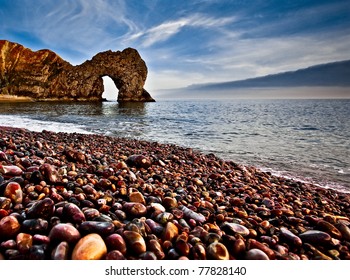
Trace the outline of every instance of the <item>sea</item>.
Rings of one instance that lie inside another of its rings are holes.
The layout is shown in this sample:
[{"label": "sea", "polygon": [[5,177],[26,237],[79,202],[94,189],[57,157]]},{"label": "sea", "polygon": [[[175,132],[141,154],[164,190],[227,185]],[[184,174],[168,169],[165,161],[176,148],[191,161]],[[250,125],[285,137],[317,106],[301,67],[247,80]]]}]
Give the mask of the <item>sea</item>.
[{"label": "sea", "polygon": [[241,164],[254,166],[279,176],[313,183],[326,188],[332,188],[344,192],[350,192],[350,99],[280,99],[238,99],[206,100],[195,99],[193,100],[161,100],[154,103],[125,103],[120,104],[115,101],[97,102],[32,102],[0,103],[0,125],[25,128],[34,131],[50,130],[56,132],[64,132],[91,133],[165,143],[169,143],[192,148],[206,154],[213,153],[220,158]]}]

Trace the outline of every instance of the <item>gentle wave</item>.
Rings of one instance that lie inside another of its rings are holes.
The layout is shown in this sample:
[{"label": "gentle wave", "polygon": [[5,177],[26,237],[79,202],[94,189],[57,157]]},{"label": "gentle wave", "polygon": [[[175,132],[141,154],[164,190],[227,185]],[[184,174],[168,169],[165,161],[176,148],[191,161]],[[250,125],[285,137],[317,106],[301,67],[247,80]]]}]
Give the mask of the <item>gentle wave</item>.
[{"label": "gentle wave", "polygon": [[85,129],[84,126],[81,126],[74,123],[65,123],[50,121],[37,120],[26,117],[17,116],[9,115],[1,115],[1,125],[11,127],[24,128],[33,131],[40,132],[44,130],[55,132],[79,133],[86,134],[91,134],[91,132]]}]

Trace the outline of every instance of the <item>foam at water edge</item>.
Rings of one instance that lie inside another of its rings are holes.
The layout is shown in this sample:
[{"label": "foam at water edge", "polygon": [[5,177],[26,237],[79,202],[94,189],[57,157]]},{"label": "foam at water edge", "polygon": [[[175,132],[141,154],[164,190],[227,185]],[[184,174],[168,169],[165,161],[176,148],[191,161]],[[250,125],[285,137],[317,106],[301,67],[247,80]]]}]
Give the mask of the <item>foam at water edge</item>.
[{"label": "foam at water edge", "polygon": [[85,126],[78,125],[71,123],[64,123],[48,121],[37,120],[19,116],[3,115],[1,117],[1,125],[4,126],[23,128],[33,131],[40,132],[43,130],[46,130],[56,132],[62,132],[73,133],[73,132],[85,134],[92,134],[83,127]]},{"label": "foam at water edge", "polygon": [[308,183],[322,188],[335,190],[344,193],[350,193],[350,192],[349,188],[347,188],[339,184],[331,182],[321,182],[323,183],[316,182],[310,178],[308,178],[297,176],[292,175],[287,172],[283,171],[277,171],[273,169],[264,167],[260,167],[258,168],[264,172],[270,172],[272,175],[285,178],[291,180],[298,181],[304,183]]}]

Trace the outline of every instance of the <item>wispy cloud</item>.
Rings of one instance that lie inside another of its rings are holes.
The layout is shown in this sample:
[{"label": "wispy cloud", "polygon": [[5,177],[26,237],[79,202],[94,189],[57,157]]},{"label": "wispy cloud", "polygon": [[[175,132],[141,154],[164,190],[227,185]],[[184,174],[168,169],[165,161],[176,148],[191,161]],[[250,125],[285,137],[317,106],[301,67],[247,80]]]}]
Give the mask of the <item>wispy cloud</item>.
[{"label": "wispy cloud", "polygon": [[194,14],[187,17],[183,17],[175,20],[169,21],[164,22],[158,25],[131,35],[131,36],[126,39],[128,41],[136,40],[137,39],[141,40],[141,45],[144,47],[149,47],[157,43],[167,41],[171,37],[175,35],[181,31],[185,27],[210,28],[217,28],[233,22],[236,18],[234,17],[214,18],[207,15],[199,14]]},{"label": "wispy cloud", "polygon": [[108,48],[118,49],[118,38],[136,33],[138,29],[137,25],[127,15],[127,6],[124,0],[109,1],[101,0],[88,1],[80,0],[72,1],[68,0],[54,1],[41,1],[35,2],[28,0],[22,1],[17,5],[15,0],[13,0],[16,7],[3,23],[3,29],[12,32],[22,33],[27,32],[40,39],[43,45],[54,50],[74,50],[75,53],[81,53],[83,57],[89,58],[92,53]]},{"label": "wispy cloud", "polygon": [[[217,49],[217,51],[191,57],[177,55],[175,51],[171,53],[171,57],[166,57],[167,61],[174,61],[186,71],[182,71],[174,65],[173,68],[177,70],[170,73],[161,69],[156,71],[149,77],[156,80],[159,77],[156,88],[164,88],[183,87],[190,84],[238,80],[295,70],[313,65],[349,59],[350,58],[346,50],[350,48],[350,35],[342,36],[342,40],[337,40],[337,34],[323,33],[324,37],[314,36],[291,36],[284,38],[255,38],[245,39],[237,37],[234,42],[229,38],[223,36],[211,42],[212,49]],[[153,82],[149,83],[153,86]]]}]

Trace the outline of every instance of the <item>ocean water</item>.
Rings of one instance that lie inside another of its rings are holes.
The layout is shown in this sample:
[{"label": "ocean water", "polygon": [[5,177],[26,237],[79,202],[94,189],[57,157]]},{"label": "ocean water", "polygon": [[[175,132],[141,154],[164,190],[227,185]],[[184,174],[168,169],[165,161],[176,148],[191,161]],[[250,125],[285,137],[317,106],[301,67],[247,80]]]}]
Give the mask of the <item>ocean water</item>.
[{"label": "ocean water", "polygon": [[86,133],[96,133],[105,135],[140,139],[175,144],[196,149],[206,153],[213,153],[224,159],[255,166],[278,175],[294,178],[345,191],[350,191],[350,100],[313,100],[173,100],[142,104],[136,103],[119,104],[115,102],[91,103],[61,103],[57,102],[15,103],[0,103],[0,125],[22,127],[36,131],[45,130]]}]

